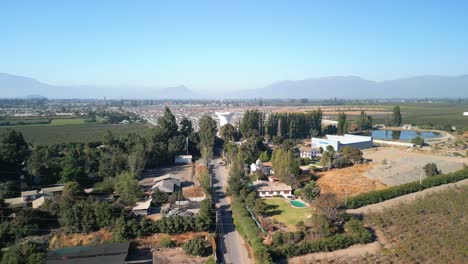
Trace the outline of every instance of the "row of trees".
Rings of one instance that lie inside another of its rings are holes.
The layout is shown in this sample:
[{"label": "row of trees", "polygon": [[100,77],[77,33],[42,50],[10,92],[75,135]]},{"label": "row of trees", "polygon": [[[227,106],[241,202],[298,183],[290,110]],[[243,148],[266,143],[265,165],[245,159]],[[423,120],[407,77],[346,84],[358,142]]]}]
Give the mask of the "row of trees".
[{"label": "row of trees", "polygon": [[268,118],[265,125],[266,132],[271,138],[275,136],[279,136],[283,138],[288,138],[292,139],[301,138],[306,138],[312,136],[318,136],[322,134],[322,118],[323,114],[321,110],[320,109],[305,113],[271,113]]}]

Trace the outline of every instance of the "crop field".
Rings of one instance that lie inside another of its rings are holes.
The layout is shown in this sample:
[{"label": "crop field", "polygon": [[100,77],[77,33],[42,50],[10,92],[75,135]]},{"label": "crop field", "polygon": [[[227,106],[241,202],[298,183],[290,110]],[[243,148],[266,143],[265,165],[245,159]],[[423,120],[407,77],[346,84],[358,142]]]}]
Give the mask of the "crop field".
[{"label": "crop field", "polygon": [[[468,105],[464,104],[421,103],[419,104],[413,103],[402,103],[399,104],[402,113],[403,123],[408,123],[420,126],[430,126],[428,125],[436,126],[453,125],[468,128],[467,118],[463,116],[463,112],[467,111]],[[382,123],[386,120],[392,120],[392,111],[393,105],[387,105],[388,114],[378,114],[374,116],[375,123]]]},{"label": "crop field", "polygon": [[45,145],[52,144],[76,142],[90,142],[102,140],[104,135],[107,130],[111,131],[115,137],[125,136],[130,133],[134,133],[142,135],[147,134],[150,130],[149,126],[142,124],[115,125],[92,123],[86,124],[73,124],[51,125],[23,126],[11,127],[12,128],[0,127],[0,133],[3,133],[7,129],[13,129],[22,132],[27,142],[34,144]]},{"label": "crop field", "polygon": [[67,119],[54,119],[51,121],[51,125],[69,125],[82,124],[86,124],[85,119],[79,118],[69,118]]},{"label": "crop field", "polygon": [[365,224],[378,231],[381,249],[373,253],[354,257],[344,256],[319,259],[310,258],[300,263],[421,263],[467,263],[468,253],[466,246],[468,242],[468,219],[466,213],[468,209],[468,186],[444,191],[427,196],[412,203],[393,207],[382,212],[370,214],[364,217]]}]

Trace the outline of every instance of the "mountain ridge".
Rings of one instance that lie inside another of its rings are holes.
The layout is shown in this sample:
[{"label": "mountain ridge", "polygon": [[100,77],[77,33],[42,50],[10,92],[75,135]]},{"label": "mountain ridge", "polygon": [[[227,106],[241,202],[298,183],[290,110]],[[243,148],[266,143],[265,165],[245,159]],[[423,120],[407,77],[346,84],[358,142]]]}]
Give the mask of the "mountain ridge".
[{"label": "mountain ridge", "polygon": [[379,81],[373,81],[355,75],[329,76],[314,78],[308,78],[300,80],[280,80],[260,88],[242,90],[230,92],[219,92],[199,93],[183,85],[161,88],[146,86],[104,86],[82,85],[69,86],[53,85],[43,83],[33,78],[4,73],[0,73],[0,82],[1,98],[17,98],[35,94],[51,98],[101,98],[106,97],[110,99],[246,99],[260,98],[271,99],[297,99],[302,98],[325,99],[333,98],[352,99],[419,98],[449,98],[468,97],[468,74],[454,76],[434,75],[424,75]]}]

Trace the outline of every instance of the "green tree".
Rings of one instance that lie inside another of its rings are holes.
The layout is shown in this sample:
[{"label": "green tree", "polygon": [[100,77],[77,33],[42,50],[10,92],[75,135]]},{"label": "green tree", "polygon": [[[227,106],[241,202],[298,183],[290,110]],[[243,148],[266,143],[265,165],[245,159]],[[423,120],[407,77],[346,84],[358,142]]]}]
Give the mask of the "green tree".
[{"label": "green tree", "polygon": [[247,110],[244,114],[240,123],[239,129],[243,136],[246,138],[253,136],[257,136],[265,134],[264,133],[264,120],[264,114],[255,108],[254,110]]},{"label": "green tree", "polygon": [[115,184],[115,190],[119,196],[120,200],[127,204],[133,204],[139,200],[142,195],[142,191],[140,185],[139,187],[138,181],[134,174],[130,172],[125,171],[119,175]]},{"label": "green tree", "polygon": [[441,171],[440,171],[435,163],[427,163],[423,168],[424,171],[426,176],[428,176],[428,177],[437,175],[441,174]]},{"label": "green tree", "polygon": [[315,181],[311,181],[306,185],[305,185],[301,192],[301,198],[310,203],[311,202],[317,197],[320,195],[321,188],[317,185]]},{"label": "green tree", "polygon": [[0,161],[7,164],[12,165],[12,167],[17,169],[21,167],[23,162],[26,161],[29,156],[30,152],[29,151],[29,147],[23,136],[21,132],[17,132],[16,130],[8,129],[3,133],[1,134],[0,139]]},{"label": "green tree", "polygon": [[412,143],[418,146],[423,146],[424,144],[424,139],[422,137],[418,136],[414,138],[411,140],[411,144]]},{"label": "green tree", "polygon": [[157,187],[152,194],[153,202],[153,203],[158,205],[162,204],[167,203],[168,199],[168,194],[159,190]]},{"label": "green tree", "polygon": [[236,139],[236,134],[237,132],[234,126],[230,124],[226,124],[220,128],[220,135],[222,139],[231,141],[235,141]]},{"label": "green tree", "polygon": [[180,122],[179,127],[179,133],[185,137],[188,137],[192,132],[193,134],[193,127],[192,122],[187,118],[185,117],[184,116]]},{"label": "green tree", "polygon": [[354,163],[358,163],[362,161],[363,157],[363,155],[362,151],[358,148],[350,146],[345,146],[341,151],[344,157],[350,161]]},{"label": "green tree", "polygon": [[182,247],[185,253],[189,255],[196,256],[201,256],[205,255],[206,249],[204,240],[201,238],[194,238],[184,243]]},{"label": "green tree", "polygon": [[202,158],[206,161],[207,161],[212,158],[216,134],[217,130],[217,126],[216,121],[211,118],[211,116],[205,115],[200,118],[199,122],[200,132],[199,130],[200,143]]},{"label": "green tree", "polygon": [[83,187],[77,182],[75,181],[70,181],[72,182],[67,182],[64,187],[62,194],[62,199],[73,200],[81,197],[85,194],[84,191]]},{"label": "green tree", "polygon": [[166,105],[163,116],[158,118],[158,124],[157,128],[160,129],[162,134],[165,139],[168,139],[172,137],[177,135],[178,130],[178,126],[175,117],[172,113],[170,109]]},{"label": "green tree", "polygon": [[400,108],[397,104],[393,109],[392,122],[392,126],[396,127],[401,126],[402,122],[402,118]]},{"label": "green tree", "polygon": [[348,126],[347,121],[347,115],[343,112],[342,112],[338,114],[338,121],[337,130],[338,134],[345,134],[347,131]]},{"label": "green tree", "polygon": [[372,128],[372,124],[373,120],[371,116],[369,116],[363,111],[361,111],[361,113],[356,123],[358,130],[362,131],[364,130],[368,130]]},{"label": "green tree", "polygon": [[114,214],[115,214],[113,206],[110,203],[106,202],[99,202],[101,203],[96,203],[94,207],[94,212],[97,226],[101,228],[109,226],[112,224],[115,217]]},{"label": "green tree", "polygon": [[228,184],[228,192],[229,194],[234,196],[238,196],[245,187],[246,189],[245,172],[241,162],[237,157],[233,162],[230,169],[229,173]]},{"label": "green tree", "polygon": [[299,164],[295,156],[291,150],[285,150],[281,148],[279,149],[275,149],[273,152],[271,160],[272,160],[272,167],[276,176],[285,183],[291,186],[295,181],[296,176],[298,175],[300,171]]},{"label": "green tree", "polygon": [[264,151],[259,155],[259,159],[263,162],[268,162],[270,160],[270,156],[268,152],[269,151]]}]

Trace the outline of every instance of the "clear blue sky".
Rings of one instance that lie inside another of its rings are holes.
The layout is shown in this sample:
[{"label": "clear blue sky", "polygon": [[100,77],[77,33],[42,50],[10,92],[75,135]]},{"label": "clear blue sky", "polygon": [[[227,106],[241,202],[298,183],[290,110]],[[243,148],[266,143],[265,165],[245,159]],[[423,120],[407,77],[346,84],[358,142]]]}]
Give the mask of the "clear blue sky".
[{"label": "clear blue sky", "polygon": [[184,1],[120,1],[86,0],[68,1],[34,1],[11,0],[0,2],[0,72],[29,76],[53,84],[90,84],[109,85],[124,84],[153,85],[159,87],[183,84],[196,90],[257,88],[278,80],[341,75],[355,75],[374,80],[381,80],[425,74],[455,75],[468,73],[468,1],[396,1],[350,1],[292,1],[221,1],[188,0]]}]

